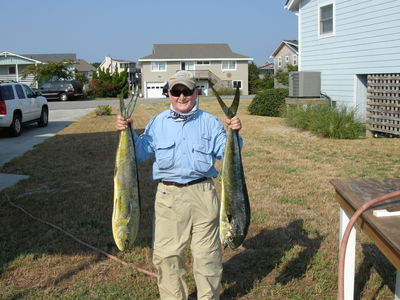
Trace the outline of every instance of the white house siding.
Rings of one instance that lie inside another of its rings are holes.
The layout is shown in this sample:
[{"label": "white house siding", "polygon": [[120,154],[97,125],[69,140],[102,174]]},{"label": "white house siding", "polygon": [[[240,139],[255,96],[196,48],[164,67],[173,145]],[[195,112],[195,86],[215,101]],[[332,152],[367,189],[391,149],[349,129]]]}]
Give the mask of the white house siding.
[{"label": "white house siding", "polygon": [[[365,96],[359,96],[366,93],[361,87],[366,74],[395,73],[400,73],[400,0],[375,0],[371,1],[361,0],[306,0],[301,2],[299,12],[299,71],[321,71],[321,91],[329,96],[338,103],[342,103],[352,107],[357,107],[360,118],[365,118]],[[323,38],[318,38],[318,10],[320,4],[326,4],[332,1],[334,5],[335,27],[335,36]]]}]

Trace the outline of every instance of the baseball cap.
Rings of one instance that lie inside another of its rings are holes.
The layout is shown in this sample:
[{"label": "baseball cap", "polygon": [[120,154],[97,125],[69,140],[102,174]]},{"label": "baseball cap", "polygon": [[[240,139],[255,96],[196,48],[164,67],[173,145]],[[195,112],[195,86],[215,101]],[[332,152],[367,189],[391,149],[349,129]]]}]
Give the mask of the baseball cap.
[{"label": "baseball cap", "polygon": [[179,71],[173,75],[169,78],[168,83],[169,89],[172,89],[175,85],[180,84],[185,86],[191,90],[195,89],[196,88],[196,84],[194,80],[194,77],[192,73],[188,71],[182,70],[183,71]]}]

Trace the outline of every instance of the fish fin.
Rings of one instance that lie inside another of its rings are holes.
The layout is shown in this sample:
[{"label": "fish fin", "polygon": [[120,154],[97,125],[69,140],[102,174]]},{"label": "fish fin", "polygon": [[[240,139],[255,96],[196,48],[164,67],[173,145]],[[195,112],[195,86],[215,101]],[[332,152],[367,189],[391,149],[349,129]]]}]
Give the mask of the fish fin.
[{"label": "fish fin", "polygon": [[232,117],[236,115],[239,106],[240,98],[240,93],[239,86],[237,86],[235,93],[234,99],[231,106],[230,106],[229,110]]},{"label": "fish fin", "polygon": [[218,101],[218,102],[221,107],[223,111],[226,116],[226,117],[230,118],[230,112],[228,107],[224,102],[212,85],[211,84],[211,88]]},{"label": "fish fin", "polygon": [[137,86],[133,95],[132,95],[127,107],[126,112],[126,117],[129,118],[132,114],[134,110],[135,106],[137,102],[138,94],[138,88]]},{"label": "fish fin", "polygon": [[122,115],[125,119],[125,114],[126,110],[124,101],[123,97],[123,93],[121,91],[119,98],[120,103],[120,107],[121,117]]},{"label": "fish fin", "polygon": [[230,225],[232,220],[232,215],[230,214],[226,214],[226,215],[228,219]]},{"label": "fish fin", "polygon": [[230,119],[234,117],[236,114],[238,109],[240,98],[240,92],[239,87],[236,88],[235,95],[232,103],[230,107],[227,106],[219,95],[217,91],[214,88],[212,84],[211,87],[211,88],[219,103],[226,117]]}]

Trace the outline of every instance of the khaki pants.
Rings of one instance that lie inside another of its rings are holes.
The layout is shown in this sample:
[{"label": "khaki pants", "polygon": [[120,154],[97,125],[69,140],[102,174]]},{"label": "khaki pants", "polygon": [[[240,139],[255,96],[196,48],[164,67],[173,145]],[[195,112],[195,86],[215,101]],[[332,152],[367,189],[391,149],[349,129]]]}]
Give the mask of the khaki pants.
[{"label": "khaki pants", "polygon": [[153,262],[158,272],[158,285],[161,299],[186,300],[188,296],[188,289],[183,277],[186,272],[183,253],[186,244],[191,236],[191,250],[193,258],[193,271],[197,289],[197,299],[219,299],[222,268],[221,247],[219,237],[219,203],[213,182],[209,180],[186,187],[167,186],[161,183],[158,186],[155,204],[155,225]]}]

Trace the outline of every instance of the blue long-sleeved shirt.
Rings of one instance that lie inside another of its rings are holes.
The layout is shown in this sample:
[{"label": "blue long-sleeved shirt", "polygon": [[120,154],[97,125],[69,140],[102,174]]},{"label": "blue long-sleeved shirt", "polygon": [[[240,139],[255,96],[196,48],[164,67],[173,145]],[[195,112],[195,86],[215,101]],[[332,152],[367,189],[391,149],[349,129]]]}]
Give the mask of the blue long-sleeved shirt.
[{"label": "blue long-sleeved shirt", "polygon": [[221,122],[215,117],[205,111],[199,110],[189,120],[182,122],[178,122],[171,118],[169,110],[166,110],[153,118],[146,127],[144,133],[139,136],[134,132],[134,137],[137,161],[141,162],[155,156],[155,161],[153,165],[153,180],[159,179],[181,183],[185,183],[203,177],[217,177],[218,173],[214,166],[215,160],[223,157],[226,139],[225,131]]}]

